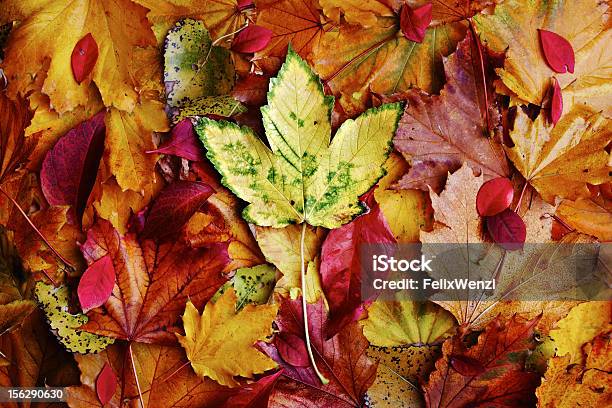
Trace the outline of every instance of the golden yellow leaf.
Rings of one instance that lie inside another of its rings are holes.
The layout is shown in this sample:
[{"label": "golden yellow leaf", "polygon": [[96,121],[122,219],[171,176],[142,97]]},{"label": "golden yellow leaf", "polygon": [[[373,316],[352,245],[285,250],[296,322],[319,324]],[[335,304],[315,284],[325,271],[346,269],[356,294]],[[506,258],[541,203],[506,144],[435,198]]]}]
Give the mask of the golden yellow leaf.
[{"label": "golden yellow leaf", "polygon": [[419,190],[395,190],[390,187],[408,171],[409,165],[399,154],[392,153],[385,164],[386,175],[380,180],[374,194],[384,216],[396,240],[400,243],[418,242],[421,229],[426,231],[432,229],[433,219],[433,211],[427,193]]},{"label": "golden yellow leaf", "polygon": [[[60,114],[87,104],[95,95],[90,85],[92,79],[99,90],[105,105],[132,112],[139,96],[134,89],[137,83],[131,65],[136,47],[156,46],[155,37],[146,18],[147,9],[128,0],[50,0],[42,3],[38,0],[12,0],[8,3],[16,2],[25,3],[19,6],[30,12],[13,31],[6,48],[4,69],[9,81],[9,94],[24,93],[31,89],[36,76],[46,76],[41,92],[49,96],[51,107]],[[92,34],[99,48],[99,56],[90,78],[78,84],[74,78],[71,68],[71,54],[76,43],[88,33]],[[43,67],[49,61],[46,73]]]},{"label": "golden yellow leaf", "polygon": [[364,334],[372,345],[388,347],[407,345],[418,345],[439,343],[450,334],[456,323],[454,317],[448,312],[436,304],[429,302],[417,302],[405,300],[391,301],[376,300],[368,308],[368,318],[362,321],[364,328]]},{"label": "golden yellow leaf", "polygon": [[562,200],[557,210],[557,215],[567,224],[571,227],[583,233],[595,236],[603,241],[612,241],[612,201],[607,199],[602,195],[597,197],[585,199],[579,199],[575,201],[567,200]]},{"label": "golden yellow leaf", "polygon": [[552,31],[566,38],[572,45],[576,58],[576,66],[573,74],[568,73],[556,75],[565,87],[577,80],[576,90],[584,89],[585,85],[593,86],[592,79],[602,84],[610,81],[610,71],[609,56],[602,58],[594,58],[591,50],[592,42],[604,29],[604,15],[608,7],[605,3],[597,0],[573,0],[557,1],[535,0],[527,2],[520,0],[507,0],[496,7],[494,15],[478,15],[474,19],[477,30],[487,46],[498,52],[506,52],[506,58],[503,69],[498,69],[498,73],[505,86],[524,102],[541,105],[550,86],[550,77],[556,74],[548,66],[541,50],[538,28]]},{"label": "golden yellow leaf", "polygon": [[235,308],[237,297],[233,288],[229,288],[215,303],[208,303],[201,316],[192,303],[188,300],[183,318],[185,336],[177,335],[179,341],[184,348],[195,372],[201,376],[208,376],[220,384],[232,387],[240,385],[233,377],[238,376],[249,378],[276,367],[276,363],[253,346],[259,340],[264,340],[272,334],[272,323],[276,316],[278,309],[278,305],[258,305],[248,304],[240,312],[236,313]]},{"label": "golden yellow leaf", "polygon": [[583,346],[582,358],[585,362],[581,364],[571,364],[570,356],[554,357],[549,360],[548,368],[541,385],[536,391],[538,399],[538,408],[564,408],[585,407],[598,408],[612,405],[612,361],[610,357],[612,350],[612,344],[610,340],[610,333],[604,333]]},{"label": "golden yellow leaf", "polygon": [[164,111],[163,104],[153,100],[145,100],[136,106],[132,113],[125,112],[113,108],[108,112],[105,120],[107,129],[106,138],[106,145],[109,168],[122,190],[130,189],[139,193],[150,183],[160,183],[155,174],[155,165],[158,155],[144,153],[147,151],[156,149],[153,143],[153,132],[163,132],[169,130],[167,117]]},{"label": "golden yellow leaf", "polygon": [[547,127],[541,114],[533,121],[519,108],[511,135],[515,146],[507,149],[508,156],[520,172],[540,194],[545,201],[553,203],[555,196],[571,199],[583,198],[591,196],[586,183],[597,185],[609,181],[612,169],[609,165],[610,155],[605,149],[612,137],[612,127],[609,119],[585,106],[576,106],[572,111],[564,115],[555,127]]},{"label": "golden yellow leaf", "polygon": [[[150,10],[147,16],[154,25],[153,29],[158,40],[161,43],[167,32],[174,24],[178,20],[184,18],[189,18],[203,20],[214,41],[220,37],[234,32],[246,24],[249,11],[239,11],[237,0],[133,0],[146,7]],[[222,42],[221,45],[228,45],[231,41],[231,35],[229,38],[230,42]]]},{"label": "golden yellow leaf", "polygon": [[101,191],[99,200],[93,203],[97,213],[100,217],[110,221],[114,228],[123,235],[127,232],[127,224],[132,214],[136,213],[146,206],[152,198],[162,187],[162,183],[151,183],[146,185],[144,191],[144,196],[134,191],[130,190],[122,191],[115,179],[112,178],[101,184]]},{"label": "golden yellow leaf", "polygon": [[[301,272],[300,243],[301,225],[291,225],[282,229],[267,227],[256,227],[256,239],[267,261],[273,264],[283,273],[283,277],[277,282],[277,289],[283,292],[291,294],[292,298],[298,296],[301,280],[300,276]],[[304,258],[305,262],[314,261],[320,251],[325,235],[325,230],[321,228],[316,228],[308,226],[305,232],[305,245]]]},{"label": "golden yellow leaf", "polygon": [[599,333],[612,330],[612,303],[603,301],[597,301],[582,303],[574,307],[565,318],[559,321],[556,328],[550,331],[550,336],[554,342],[558,356],[562,356],[569,355],[571,363],[583,364],[582,345],[590,341]]}]

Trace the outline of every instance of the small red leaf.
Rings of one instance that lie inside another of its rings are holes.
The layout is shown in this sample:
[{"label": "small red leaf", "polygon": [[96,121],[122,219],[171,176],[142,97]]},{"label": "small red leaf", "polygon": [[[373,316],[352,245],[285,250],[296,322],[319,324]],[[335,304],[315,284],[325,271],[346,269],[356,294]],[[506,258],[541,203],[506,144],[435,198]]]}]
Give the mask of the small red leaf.
[{"label": "small red leaf", "polygon": [[90,119],[78,125],[61,138],[47,154],[43,162],[40,176],[41,180],[41,187],[44,195],[50,205],[71,205],[68,215],[70,223],[79,225],[90,193],[95,183],[99,164],[104,151],[105,127],[104,121],[105,113],[101,112]]},{"label": "small red leaf", "polygon": [[295,367],[308,367],[310,364],[309,359],[304,341],[298,336],[288,333],[280,333],[275,339],[274,343],[284,361]]},{"label": "small red leaf", "polygon": [[428,3],[413,10],[408,4],[403,5],[400,12],[400,23],[401,31],[407,39],[419,43],[420,43],[424,40],[426,30],[431,22],[432,18],[432,3]]},{"label": "small red leaf", "polygon": [[574,51],[571,44],[563,37],[553,32],[541,29],[539,30],[540,40],[545,58],[551,69],[558,73],[563,73],[568,72],[573,73],[575,62]]},{"label": "small red leaf", "polygon": [[267,47],[271,40],[272,36],[272,31],[264,27],[253,25],[249,25],[243,30],[237,34],[232,43],[231,50],[242,53],[251,53],[259,51]]},{"label": "small red leaf", "polygon": [[459,355],[450,355],[449,362],[451,367],[461,375],[470,377],[479,375],[485,371],[483,364],[479,361],[473,358],[467,356]]},{"label": "small red leaf", "polygon": [[111,294],[115,283],[115,271],[110,256],[106,255],[92,263],[83,274],[79,282],[77,291],[80,304],[84,313],[103,304],[107,301]]},{"label": "small red leaf", "polygon": [[185,181],[177,181],[164,188],[156,199],[146,220],[141,236],[148,239],[154,239],[161,241],[179,232],[185,224],[193,215],[215,191],[212,187],[205,183]]},{"label": "small red leaf", "polygon": [[550,116],[550,122],[554,125],[558,122],[562,114],[563,110],[563,101],[562,92],[558,82],[556,78],[553,78],[553,85],[551,101]]},{"label": "small red leaf", "polygon": [[514,192],[512,184],[507,178],[500,177],[488,181],[481,186],[477,194],[476,201],[477,210],[480,216],[491,216],[499,213],[508,208],[512,202]]},{"label": "small red leaf", "polygon": [[71,64],[74,78],[79,84],[85,80],[92,71],[97,61],[99,53],[97,44],[90,32],[78,41],[73,50],[71,57]]},{"label": "small red leaf", "polygon": [[117,379],[112,369],[108,363],[106,363],[98,376],[96,380],[96,391],[98,398],[102,405],[108,403],[112,398],[114,394],[118,384]]},{"label": "small red leaf", "polygon": [[170,139],[163,144],[156,150],[147,151],[146,153],[152,153],[172,155],[184,158],[191,161],[200,161],[204,159],[203,149],[198,140],[194,131],[192,123],[189,119],[184,119],[175,126],[172,130]]},{"label": "small red leaf", "polygon": [[486,217],[486,221],[487,229],[492,239],[501,246],[509,251],[521,249],[526,239],[526,227],[524,222],[520,216],[510,209],[507,209],[502,212],[490,217]]}]

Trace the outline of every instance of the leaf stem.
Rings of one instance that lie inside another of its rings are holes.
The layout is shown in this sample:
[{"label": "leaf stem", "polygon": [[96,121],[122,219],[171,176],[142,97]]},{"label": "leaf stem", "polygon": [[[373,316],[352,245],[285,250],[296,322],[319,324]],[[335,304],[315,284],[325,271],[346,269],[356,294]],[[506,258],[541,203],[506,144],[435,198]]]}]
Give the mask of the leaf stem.
[{"label": "leaf stem", "polygon": [[136,369],[133,355],[132,350],[132,344],[130,341],[128,344],[128,350],[131,363],[133,371],[134,377],[138,392],[139,396],[139,400],[142,408],[146,408],[145,407],[140,386]]},{"label": "leaf stem", "polygon": [[527,187],[528,183],[526,180],[525,183],[524,183],[519,197],[514,211],[516,213],[518,213],[520,210],[521,205],[523,197]]},{"label": "leaf stem", "polygon": [[[23,209],[21,207],[7,192],[0,188],[0,192],[8,198],[21,214],[36,233],[43,241],[60,261],[70,268],[74,270],[74,266],[69,262],[57,251],[53,247],[41,232],[30,219]],[[44,275],[51,281],[54,287],[57,287],[57,282],[49,276],[45,270],[43,271]]]},{"label": "leaf stem", "polygon": [[320,381],[326,385],[329,381],[319,370],[315,361],[310,341],[306,293],[306,279],[305,256],[305,235],[307,226],[307,222],[303,222],[302,226],[300,244],[301,275],[302,306],[305,336],[307,350],[311,364]]}]

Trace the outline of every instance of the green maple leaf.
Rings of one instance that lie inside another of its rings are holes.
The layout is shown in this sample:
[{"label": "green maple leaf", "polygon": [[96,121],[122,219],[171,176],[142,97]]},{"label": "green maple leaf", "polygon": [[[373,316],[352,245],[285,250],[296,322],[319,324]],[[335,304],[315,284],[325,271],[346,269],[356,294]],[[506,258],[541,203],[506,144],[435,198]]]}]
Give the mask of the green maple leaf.
[{"label": "green maple leaf", "polygon": [[278,227],[305,222],[311,225],[336,228],[348,222],[365,210],[357,198],[370,189],[384,173],[383,165],[391,149],[391,143],[401,112],[401,104],[387,104],[367,111],[357,118],[343,123],[330,144],[331,132],[330,117],[334,102],[333,97],[325,96],[319,79],[297,53],[290,49],[277,77],[271,80],[268,95],[268,105],[261,108],[269,149],[248,127],[240,127],[230,122],[201,119],[196,126],[196,130],[207,150],[207,156],[221,174],[223,183],[242,199],[250,203],[243,212],[244,218],[258,225]]}]

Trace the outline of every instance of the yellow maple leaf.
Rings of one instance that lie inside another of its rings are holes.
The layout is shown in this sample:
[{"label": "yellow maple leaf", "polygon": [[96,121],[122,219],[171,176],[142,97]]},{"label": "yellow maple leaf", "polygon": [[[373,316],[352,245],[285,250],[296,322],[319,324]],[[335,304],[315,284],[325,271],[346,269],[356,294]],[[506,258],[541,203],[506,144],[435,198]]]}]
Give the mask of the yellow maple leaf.
[{"label": "yellow maple leaf", "polygon": [[[524,102],[541,105],[549,88],[550,77],[555,74],[547,64],[541,49],[538,28],[552,31],[562,36],[570,42],[575,52],[576,62],[574,73],[557,74],[562,88],[574,86],[567,91],[574,95],[570,98],[578,97],[577,93],[587,87],[593,90],[598,84],[603,85],[610,81],[610,54],[601,59],[601,48],[606,42],[593,48],[593,41],[597,38],[605,41],[605,37],[600,36],[604,31],[604,18],[608,6],[603,2],[596,0],[551,1],[537,0],[527,2],[520,0],[508,0],[496,6],[494,15],[479,15],[474,18],[476,27],[485,44],[497,52],[506,52],[506,58],[503,69],[498,69],[498,74],[506,87]],[[600,57],[594,57],[599,53]]]},{"label": "yellow maple leaf", "polygon": [[272,323],[278,311],[278,305],[258,305],[248,304],[239,312],[234,311],[237,298],[234,289],[230,288],[214,303],[208,303],[201,316],[191,301],[187,302],[183,320],[185,332],[185,336],[177,334],[178,340],[184,348],[194,370],[198,375],[209,377],[221,384],[232,387],[240,385],[233,377],[237,376],[251,378],[256,374],[260,374],[277,366],[275,362],[256,349],[253,345],[260,340],[264,340],[272,334]]},{"label": "yellow maple leaf", "polygon": [[554,357],[549,361],[547,370],[541,386],[535,391],[538,398],[538,407],[545,408],[602,407],[612,405],[612,361],[610,357],[612,350],[612,344],[610,340],[610,333],[604,333],[583,346],[581,353],[586,363],[580,364],[570,364],[570,356]]},{"label": "yellow maple leaf", "polygon": [[610,155],[605,149],[612,137],[612,129],[609,119],[585,106],[575,106],[573,110],[562,117],[555,127],[547,127],[542,114],[532,122],[523,111],[519,109],[511,135],[515,146],[506,149],[508,156],[520,172],[539,193],[546,202],[553,203],[555,196],[572,199],[591,196],[586,183],[597,185],[610,180],[610,173],[612,169],[609,165]]},{"label": "yellow maple leaf", "polygon": [[158,156],[154,154],[147,154],[146,151],[155,150],[152,137],[152,132],[163,132],[169,130],[167,117],[164,112],[163,104],[153,100],[145,100],[136,106],[132,113],[127,112],[112,108],[106,115],[106,146],[110,170],[115,177],[122,190],[130,189],[140,193],[148,184],[157,182],[155,175],[155,164]]},{"label": "yellow maple leaf", "polygon": [[[6,48],[4,70],[9,80],[9,94],[24,93],[31,89],[37,76],[46,76],[42,85],[42,92],[50,97],[50,106],[59,113],[70,111],[81,105],[85,105],[95,94],[90,86],[91,80],[97,85],[105,105],[128,111],[133,110],[138,100],[136,75],[131,66],[136,47],[156,46],[155,37],[146,18],[147,9],[128,0],[107,1],[101,0],[50,0],[42,3],[38,0],[11,0],[7,3],[19,2],[21,10],[28,12],[21,23],[13,30]],[[74,78],[71,69],[71,55],[76,43],[88,33],[92,34],[99,48],[99,56],[91,76],[79,85]]]},{"label": "yellow maple leaf", "polygon": [[384,166],[387,173],[379,182],[374,194],[382,212],[396,240],[400,243],[418,242],[421,229],[430,230],[433,223],[433,211],[426,192],[418,190],[397,190],[390,187],[407,172],[410,166],[400,155],[392,152]]},{"label": "yellow maple leaf", "polygon": [[598,237],[601,241],[612,241],[612,200],[608,199],[602,195],[586,199],[579,199],[575,201],[567,200],[562,200],[557,210],[557,214],[566,224],[584,233]]},{"label": "yellow maple leaf", "polygon": [[565,318],[559,321],[556,328],[550,331],[550,336],[554,342],[558,356],[562,356],[569,355],[571,363],[583,363],[582,345],[591,340],[599,333],[612,330],[612,303],[603,301],[590,302],[582,303],[574,307]]}]

